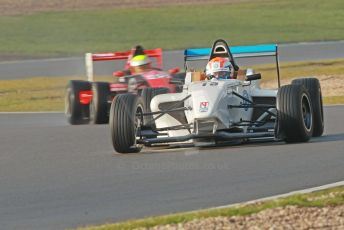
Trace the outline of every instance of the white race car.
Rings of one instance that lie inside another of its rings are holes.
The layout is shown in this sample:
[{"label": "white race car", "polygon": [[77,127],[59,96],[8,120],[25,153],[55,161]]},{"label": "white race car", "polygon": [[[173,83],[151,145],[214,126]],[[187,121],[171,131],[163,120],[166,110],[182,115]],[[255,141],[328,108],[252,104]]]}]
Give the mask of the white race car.
[{"label": "white race car", "polygon": [[[212,145],[239,140],[247,140],[260,138],[290,142],[306,142],[313,136],[321,136],[324,129],[323,111],[321,90],[319,82],[316,78],[303,78],[295,80],[289,85],[280,86],[280,82],[277,45],[265,45],[229,47],[225,41],[220,39],[214,42],[212,48],[192,49],[185,50],[185,61],[186,75],[185,84],[181,93],[163,94],[156,93],[154,97],[148,102],[133,94],[122,94],[115,97],[112,103],[110,111],[110,123],[113,146],[117,152],[122,153],[139,152],[143,146],[151,146],[170,143],[192,143],[196,146]],[[204,60],[210,60],[215,57],[228,57],[236,73],[241,71],[233,58],[250,57],[258,57],[260,56],[275,56],[279,88],[275,90],[261,89],[259,85],[261,74],[247,71],[243,79],[238,78],[234,79],[220,80],[215,79],[207,80],[202,79],[203,72],[196,72],[190,69],[189,65],[195,61]]]}]

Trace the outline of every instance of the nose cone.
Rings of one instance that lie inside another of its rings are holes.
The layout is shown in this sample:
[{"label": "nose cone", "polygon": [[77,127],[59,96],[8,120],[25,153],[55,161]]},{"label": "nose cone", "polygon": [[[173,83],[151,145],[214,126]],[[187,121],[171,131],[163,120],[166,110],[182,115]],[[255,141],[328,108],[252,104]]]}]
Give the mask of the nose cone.
[{"label": "nose cone", "polygon": [[175,90],[175,85],[171,84],[170,83],[171,77],[169,74],[162,71],[151,71],[147,73],[146,73],[143,75],[145,79],[149,86],[149,87],[156,88],[168,88],[171,93],[173,93],[177,90]]},{"label": "nose cone", "polygon": [[218,113],[220,109],[218,105],[221,100],[224,96],[222,95],[227,92],[224,89],[224,84],[219,81],[206,81],[202,82],[198,82],[191,85],[190,89],[192,97],[192,106],[194,109],[194,118],[205,118],[214,116]]}]

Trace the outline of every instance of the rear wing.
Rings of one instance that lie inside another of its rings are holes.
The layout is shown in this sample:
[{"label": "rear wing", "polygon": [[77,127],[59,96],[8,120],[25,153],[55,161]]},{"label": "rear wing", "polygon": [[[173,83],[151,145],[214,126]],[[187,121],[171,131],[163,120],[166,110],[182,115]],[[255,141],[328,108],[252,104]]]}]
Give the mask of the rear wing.
[{"label": "rear wing", "polygon": [[[274,56],[276,61],[276,65],[278,81],[278,87],[280,87],[280,72],[279,68],[278,49],[278,45],[276,44],[263,44],[261,45],[240,46],[236,46],[228,47],[230,51],[234,58],[246,58],[259,57]],[[188,66],[187,65],[187,61],[208,60],[212,50],[211,48],[191,48],[189,49],[185,49],[184,53],[185,69],[187,70]]]},{"label": "rear wing", "polygon": [[[124,60],[128,60],[128,62],[126,63],[124,68],[127,69],[129,68],[129,62],[130,58],[134,55],[135,49],[131,50],[122,52],[104,53],[86,53],[85,56],[86,74],[89,82],[90,81],[94,81],[93,64],[93,62],[100,61],[105,61]],[[143,53],[152,58],[155,58],[157,63],[157,68],[158,68],[162,69],[163,65],[162,53],[162,49],[160,48],[155,48],[157,49],[144,50]]]}]

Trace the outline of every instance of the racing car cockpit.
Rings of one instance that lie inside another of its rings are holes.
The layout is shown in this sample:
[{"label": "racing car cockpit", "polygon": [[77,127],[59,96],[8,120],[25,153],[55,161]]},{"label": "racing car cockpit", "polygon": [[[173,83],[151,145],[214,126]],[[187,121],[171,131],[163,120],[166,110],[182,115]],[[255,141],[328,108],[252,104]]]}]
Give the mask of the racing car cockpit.
[{"label": "racing car cockpit", "polygon": [[247,81],[255,80],[260,78],[260,74],[253,74],[253,71],[251,70],[240,69],[236,62],[235,58],[243,58],[262,57],[273,56],[276,58],[278,86],[280,86],[279,65],[277,51],[277,46],[273,44],[256,45],[246,46],[235,46],[229,47],[226,41],[222,39],[217,39],[213,44],[212,48],[193,48],[185,49],[184,54],[184,67],[187,73],[185,82],[199,81],[207,79],[204,69],[206,65],[205,61],[209,62],[210,61],[215,58],[223,58],[227,59],[233,68],[231,74],[231,79],[237,79]]},{"label": "racing car cockpit", "polygon": [[239,66],[236,64],[232,54],[226,41],[219,39],[220,40],[216,40],[213,45],[211,51],[208,61],[208,63],[216,58],[224,58],[229,61],[231,70],[231,74],[230,78],[235,78],[239,69]]}]

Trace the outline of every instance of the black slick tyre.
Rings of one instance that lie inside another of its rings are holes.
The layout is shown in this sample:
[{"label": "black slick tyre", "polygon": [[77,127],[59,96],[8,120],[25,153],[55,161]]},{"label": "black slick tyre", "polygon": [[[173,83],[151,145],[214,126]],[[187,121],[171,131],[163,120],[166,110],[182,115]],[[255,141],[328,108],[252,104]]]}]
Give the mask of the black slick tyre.
[{"label": "black slick tyre", "polygon": [[308,92],[303,85],[295,84],[283,86],[278,90],[277,99],[277,115],[278,119],[277,132],[277,136],[287,142],[305,142],[309,140],[312,135],[313,131],[313,114],[310,96]]},{"label": "black slick tyre", "polygon": [[109,120],[111,132],[113,146],[116,152],[121,153],[133,153],[141,151],[142,146],[138,145],[136,141],[137,132],[140,128],[142,124],[142,116],[137,116],[136,114],[143,114],[143,104],[138,100],[138,96],[133,94],[121,94],[116,96],[112,102],[110,110],[110,116]]},{"label": "black slick tyre", "polygon": [[109,83],[105,82],[93,82],[92,85],[92,91],[93,95],[92,100],[90,106],[90,119],[92,123],[97,124],[107,124],[109,121],[109,105],[108,101],[110,94],[110,88]]},{"label": "black slick tyre", "polygon": [[179,93],[183,91],[183,86],[185,83],[185,81],[186,73],[184,72],[180,73],[177,73],[173,75],[173,79],[175,83],[174,83],[176,87],[176,92]]},{"label": "black slick tyre", "polygon": [[173,79],[174,79],[181,81],[184,85],[185,81],[186,73],[184,72],[180,72],[182,73],[177,73],[173,75]]},{"label": "black slick tyre", "polygon": [[83,124],[87,124],[89,121],[89,104],[81,104],[80,101],[80,92],[82,91],[86,91],[91,90],[91,84],[86,81],[82,81],[72,80],[68,82],[65,95],[65,114],[67,117],[68,122],[73,125]]},{"label": "black slick tyre", "polygon": [[313,111],[313,137],[317,137],[322,135],[324,130],[324,120],[323,105],[321,88],[319,80],[315,78],[303,78],[299,79],[292,80],[292,84],[302,84],[308,91],[309,92],[312,103]]},{"label": "black slick tyre", "polygon": [[[154,97],[158,95],[163,94],[169,93],[169,89],[167,88],[151,88],[147,87],[142,90],[140,101],[141,99],[144,106],[144,113],[150,113],[151,111],[150,105],[151,101]],[[154,130],[156,128],[155,123],[153,120],[153,116],[151,115],[147,116],[144,116],[144,125],[146,128]]]}]

